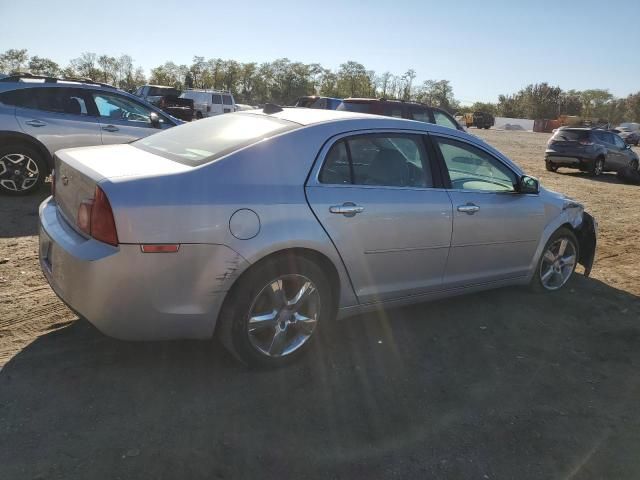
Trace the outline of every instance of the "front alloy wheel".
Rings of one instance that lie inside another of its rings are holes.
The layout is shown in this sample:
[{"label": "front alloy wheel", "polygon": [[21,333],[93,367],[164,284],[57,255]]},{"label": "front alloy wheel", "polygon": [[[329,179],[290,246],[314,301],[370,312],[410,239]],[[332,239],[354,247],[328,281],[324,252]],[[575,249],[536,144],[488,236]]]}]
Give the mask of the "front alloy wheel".
[{"label": "front alloy wheel", "polygon": [[604,171],[604,165],[605,163],[603,158],[597,158],[595,161],[592,173],[593,173],[594,176],[600,176]]},{"label": "front alloy wheel", "polygon": [[567,236],[560,236],[548,245],[541,260],[538,272],[540,282],[543,288],[550,291],[558,290],[565,285],[572,275],[575,269],[577,260],[577,249],[574,238]]}]

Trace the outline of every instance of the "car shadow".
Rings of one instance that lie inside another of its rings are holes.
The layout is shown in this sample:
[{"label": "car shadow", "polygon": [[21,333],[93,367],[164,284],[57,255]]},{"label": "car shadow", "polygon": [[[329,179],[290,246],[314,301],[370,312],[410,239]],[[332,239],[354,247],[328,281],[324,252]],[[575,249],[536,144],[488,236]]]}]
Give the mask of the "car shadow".
[{"label": "car shadow", "polygon": [[640,387],[640,298],[579,275],[570,289],[550,295],[535,295],[521,288],[509,288],[360,316],[329,324],[307,355],[284,368],[254,371],[241,366],[215,342],[186,341],[132,344],[107,338],[84,320],[40,337],[13,357],[0,372],[0,424],[5,448],[0,448],[0,478],[347,478],[560,478],[578,470],[585,476],[617,478],[640,475],[637,400]]},{"label": "car shadow", "polygon": [[577,171],[558,171],[554,173],[562,175],[593,181],[605,183],[625,184],[617,177],[616,173],[610,172],[606,172],[598,176],[595,176],[587,172]]},{"label": "car shadow", "polygon": [[27,196],[12,196],[0,193],[0,238],[20,237],[25,236],[37,235],[38,231],[38,208],[41,202],[50,195],[50,183],[45,183],[39,190]]}]

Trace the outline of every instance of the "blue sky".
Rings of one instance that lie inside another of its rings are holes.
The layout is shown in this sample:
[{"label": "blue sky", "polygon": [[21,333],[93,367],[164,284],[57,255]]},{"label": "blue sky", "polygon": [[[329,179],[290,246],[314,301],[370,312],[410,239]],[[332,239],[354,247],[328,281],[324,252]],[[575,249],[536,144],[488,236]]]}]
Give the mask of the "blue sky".
[{"label": "blue sky", "polygon": [[477,101],[496,101],[499,93],[513,93],[529,83],[545,81],[566,89],[606,88],[619,97],[640,90],[640,2],[609,3],[588,0],[484,1],[378,1],[344,2],[262,1],[246,0],[238,2],[190,1],[72,1],[46,2],[0,0],[0,52],[10,48],[27,48],[32,55],[47,56],[63,64],[85,51],[115,55],[126,53],[147,70],[168,60],[189,64],[195,55],[261,62],[283,57],[308,63],[317,62],[334,69],[346,60],[356,60],[379,73],[388,70],[398,75],[413,67],[420,82],[427,79],[450,79],[456,97],[466,103]]}]

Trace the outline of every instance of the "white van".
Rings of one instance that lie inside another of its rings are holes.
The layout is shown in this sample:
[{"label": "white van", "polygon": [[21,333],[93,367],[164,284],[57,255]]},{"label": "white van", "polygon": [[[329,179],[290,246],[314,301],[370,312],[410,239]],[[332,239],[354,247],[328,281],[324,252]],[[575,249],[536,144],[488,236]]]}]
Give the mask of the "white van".
[{"label": "white van", "polygon": [[180,97],[193,100],[194,104],[194,116],[198,119],[217,115],[225,113],[230,113],[235,111],[235,101],[233,96],[230,92],[211,90],[199,90],[191,89],[183,92]]}]

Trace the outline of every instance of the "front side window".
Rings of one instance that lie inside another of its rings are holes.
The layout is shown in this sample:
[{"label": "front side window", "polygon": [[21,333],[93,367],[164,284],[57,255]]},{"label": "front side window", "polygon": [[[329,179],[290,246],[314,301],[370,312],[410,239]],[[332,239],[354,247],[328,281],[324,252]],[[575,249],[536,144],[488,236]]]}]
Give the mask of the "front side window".
[{"label": "front side window", "polygon": [[428,123],[432,122],[431,121],[428,111],[424,110],[422,110],[414,109],[411,113],[411,119]]},{"label": "front side window", "polygon": [[340,184],[348,183],[359,185],[424,188],[434,186],[422,139],[419,135],[372,134],[352,137],[335,144],[329,152],[318,179],[323,183]]},{"label": "front side window", "polygon": [[621,149],[626,147],[624,140],[622,140],[622,138],[617,135],[613,134],[611,134],[613,137],[616,146]]},{"label": "front side window", "polygon": [[127,98],[117,95],[106,93],[101,93],[93,92],[92,95],[98,111],[99,116],[114,120],[122,120],[142,124],[150,124],[150,118],[151,110]]},{"label": "front side window", "polygon": [[222,104],[222,95],[218,94],[212,94],[212,103],[215,104]]},{"label": "front side window", "polygon": [[506,192],[515,191],[515,186],[517,182],[517,175],[499,160],[482,150],[467,143],[434,136],[447,168],[453,189],[478,191],[499,192]]},{"label": "front side window", "polygon": [[443,112],[438,110],[434,110],[434,116],[435,124],[454,129],[458,129],[458,126],[455,121],[451,119],[448,115]]}]

